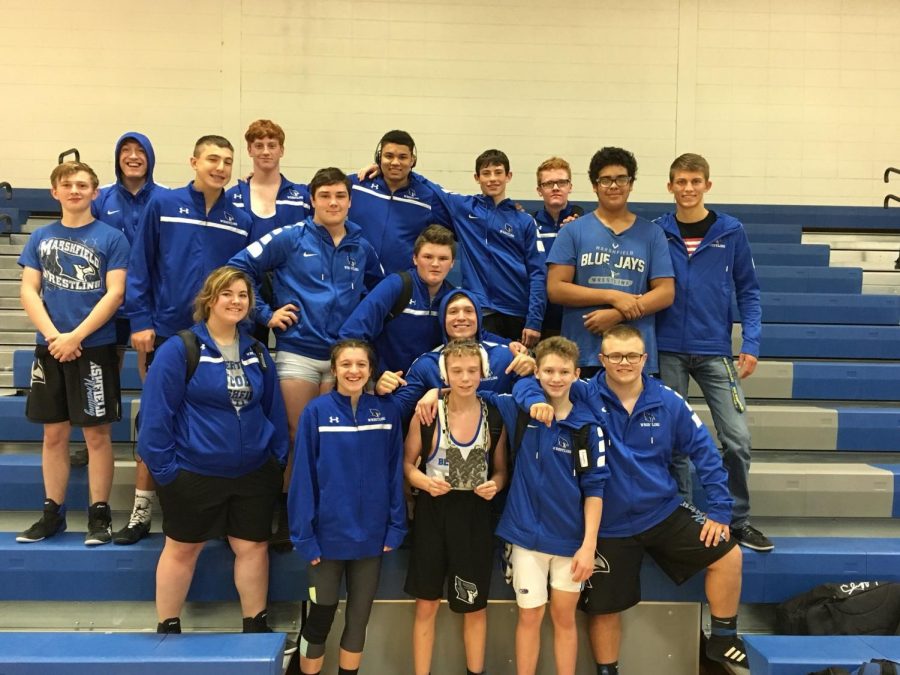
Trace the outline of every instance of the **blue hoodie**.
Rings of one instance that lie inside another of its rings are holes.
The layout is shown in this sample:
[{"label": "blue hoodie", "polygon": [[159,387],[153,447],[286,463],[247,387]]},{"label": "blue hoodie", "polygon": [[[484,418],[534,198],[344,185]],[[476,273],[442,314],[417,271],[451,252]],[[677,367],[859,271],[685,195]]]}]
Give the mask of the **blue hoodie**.
[{"label": "blue hoodie", "polygon": [[297,552],[308,562],[316,559],[349,560],[380,556],[385,546],[395,549],[399,547],[406,533],[406,510],[403,489],[403,437],[398,411],[388,398],[362,393],[354,413],[349,397],[334,391],[312,400],[303,411],[295,443],[295,455],[288,499],[288,510],[292,541]]},{"label": "blue hoodie", "polygon": [[376,286],[360,303],[345,322],[339,333],[339,339],[352,338],[361,339],[373,344],[379,359],[379,371],[406,371],[425,348],[433,347],[441,343],[442,333],[438,317],[438,309],[441,299],[454,288],[445,281],[433,299],[414,266],[408,270],[411,282],[411,296],[408,304],[399,315],[389,320],[388,316],[402,292],[403,283],[399,274],[391,274]]},{"label": "blue hoodie", "polygon": [[157,483],[165,485],[174,480],[181,469],[210,476],[237,477],[253,472],[273,458],[283,467],[286,463],[289,444],[286,415],[274,363],[265,351],[266,369],[262,368],[252,347],[253,339],[244,329],[239,331],[239,351],[245,376],[252,390],[252,397],[238,413],[235,409],[226,386],[226,366],[221,354],[209,334],[205,322],[192,327],[200,342],[200,359],[191,380],[186,383],[186,354],[184,342],[177,338],[169,339],[159,347],[143,388],[138,451]]},{"label": "blue hoodie", "polygon": [[512,199],[505,199],[495,206],[493,198],[483,195],[465,196],[445,191],[438,185],[422,178],[423,182],[433,189],[453,218],[453,228],[460,247],[458,254],[462,275],[463,286],[473,291],[484,309],[525,318],[525,328],[541,331],[546,302],[546,272],[543,246],[538,238],[536,222],[528,213],[518,210]]},{"label": "blue hoodie", "polygon": [[[345,222],[346,234],[336,248],[328,231],[308,217],[304,222],[274,230],[235,255],[228,263],[248,273],[255,282],[257,302],[255,315],[259,323],[268,324],[275,310],[287,304],[298,306],[298,321],[285,330],[275,329],[277,349],[320,360],[328,359],[332,345],[337,341],[340,328],[356,307],[367,290],[373,289],[383,278],[383,271],[373,247],[362,235],[360,227],[349,220]],[[273,272],[272,287],[277,306],[271,307],[260,297],[259,288],[262,280],[269,271]]]},{"label": "blue hoodie", "polygon": [[[439,306],[438,315],[444,343],[450,341],[446,331],[446,311],[450,301],[462,294],[471,300],[475,307],[477,320],[477,326],[474,339],[478,340],[487,353],[490,371],[482,380],[479,391],[493,391],[499,393],[509,393],[519,376],[514,373],[508,374],[504,372],[515,357],[506,345],[487,340],[482,328],[482,318],[481,307],[474,293],[461,289],[456,289],[445,294]],[[403,378],[408,382],[393,393],[393,398],[399,407],[404,419],[411,416],[419,399],[430,390],[444,386],[439,369],[439,357],[443,347],[443,343],[431,351],[423,354],[413,363]]]},{"label": "blue hoodie", "polygon": [[131,249],[126,286],[125,310],[131,322],[132,333],[151,328],[161,337],[168,337],[191,326],[194,300],[209,273],[224,264],[236,253],[247,246],[251,220],[244,212],[233,208],[223,192],[207,215],[204,195],[189,183],[182,188],[155,191],[142,216],[138,234]]},{"label": "blue hoodie", "polygon": [[742,224],[736,218],[716,211],[716,219],[694,253],[689,257],[674,214],[669,213],[655,220],[665,232],[674,269],[676,286],[674,304],[656,315],[657,350],[695,355],[732,356],[732,327],[734,320],[732,309],[732,296],[736,296],[742,327],[743,340],[740,352],[759,357],[762,316],[759,285],[748,239]]},{"label": "blue hoodie", "polygon": [[303,184],[293,183],[281,175],[281,183],[276,196],[275,204],[276,210],[274,215],[267,217],[261,217],[254,213],[251,207],[250,181],[241,180],[226,192],[226,196],[235,208],[241,209],[251,216],[253,223],[250,234],[250,240],[255,241],[277,228],[303,221],[308,216],[312,214],[311,201],[307,186]]},{"label": "blue hoodie", "polygon": [[[572,557],[584,541],[584,497],[604,497],[604,486],[611,472],[606,464],[606,448],[598,407],[583,401],[575,402],[566,420],[554,421],[550,427],[531,420],[523,433],[520,446],[515,451],[516,463],[508,496],[496,533],[501,539],[527,549],[553,555]],[[496,395],[488,393],[485,397],[500,410],[508,435],[507,443],[512,444],[520,409],[511,395]],[[573,432],[589,424],[590,469],[577,475],[573,467]],[[527,381],[537,382],[532,376],[517,382],[512,391],[521,390]]]},{"label": "blue hoodie", "polygon": [[382,176],[361,181],[354,175],[350,176],[352,184],[352,197],[349,218],[363,228],[363,236],[374,246],[387,274],[406,270],[411,263],[416,238],[428,226],[435,223],[452,228],[451,218],[436,195],[434,188],[430,186],[417,174],[411,172],[408,185],[392,193]]},{"label": "blue hoodie", "polygon": [[[708,496],[708,517],[719,523],[730,524],[733,501],[728,488],[728,477],[717,448],[701,420],[682,397],[655,378],[643,376],[643,389],[630,415],[607,385],[605,371],[599,371],[591,380],[574,382],[571,392],[571,399],[601,405],[601,422],[606,433],[606,451],[610,474],[605,487],[600,537],[626,537],[642,533],[663,521],[682,503],[669,468],[673,454],[677,452],[689,456]],[[544,400],[544,394],[536,380],[525,380],[521,388],[514,391],[516,400],[523,408]]]},{"label": "blue hoodie", "polygon": [[[123,232],[131,245],[134,241],[143,211],[153,193],[158,189],[166,189],[154,183],[155,154],[152,144],[146,136],[137,132],[129,131],[122,135],[116,142],[114,160],[116,182],[101,187],[97,198],[92,202],[91,210],[94,217]],[[124,187],[119,159],[119,155],[122,145],[128,140],[136,140],[142,147],[146,155],[147,166],[146,181],[140,190],[134,195]]]},{"label": "blue hoodie", "polygon": [[[547,255],[550,251],[562,225],[562,221],[571,216],[580,217],[583,213],[583,208],[569,202],[560,212],[557,218],[553,218],[544,207],[532,213],[537,227],[537,235],[542,247],[542,254],[545,264]],[[559,333],[561,329],[563,309],[561,305],[547,301],[542,331],[553,330]]]}]

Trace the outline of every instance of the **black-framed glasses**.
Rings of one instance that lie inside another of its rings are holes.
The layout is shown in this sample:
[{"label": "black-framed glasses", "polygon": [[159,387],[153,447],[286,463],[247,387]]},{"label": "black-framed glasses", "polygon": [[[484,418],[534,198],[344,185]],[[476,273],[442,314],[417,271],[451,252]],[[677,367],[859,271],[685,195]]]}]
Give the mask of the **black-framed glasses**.
[{"label": "black-framed glasses", "polygon": [[601,187],[608,188],[614,184],[619,187],[624,187],[628,185],[633,181],[632,177],[627,175],[620,175],[615,177],[605,176],[600,177],[597,182]]},{"label": "black-framed glasses", "polygon": [[637,365],[645,354],[643,353],[629,353],[625,354],[621,353],[614,353],[608,354],[602,353],[599,355],[611,363],[616,365],[621,364],[623,360],[632,365]]},{"label": "black-framed glasses", "polygon": [[540,188],[545,189],[551,189],[557,187],[563,189],[571,185],[571,180],[567,179],[562,179],[558,180],[553,180],[541,182],[538,184]]}]

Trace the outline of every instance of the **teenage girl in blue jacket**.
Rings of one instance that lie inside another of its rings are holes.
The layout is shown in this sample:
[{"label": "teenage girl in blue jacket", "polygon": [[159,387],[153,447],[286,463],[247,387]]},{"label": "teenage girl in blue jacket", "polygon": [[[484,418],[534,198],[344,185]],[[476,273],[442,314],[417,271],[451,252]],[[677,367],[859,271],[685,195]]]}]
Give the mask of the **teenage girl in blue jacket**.
[{"label": "teenage girl in blue jacket", "polygon": [[226,536],[235,555],[234,581],[240,597],[244,632],[269,632],[266,619],[268,580],[268,541],[274,507],[279,494],[288,445],[286,418],[274,364],[264,348],[255,348],[243,322],[254,302],[250,278],[234,268],[222,267],[209,274],[195,302],[195,326],[191,329],[199,344],[199,360],[192,375],[188,375],[186,342],[175,335],[160,347],[144,386],[138,451],[158,485],[166,541],[157,568],[156,606],[159,618],[158,633],[181,633],[179,616],[192,579],[198,557],[206,541]]},{"label": "teenage girl in blue jacket", "polygon": [[320,673],[324,659],[325,643],[337,608],[341,579],[346,575],[347,605],[339,659],[340,673],[356,673],[361,661],[367,625],[378,584],[383,553],[398,548],[406,533],[406,511],[403,490],[402,430],[398,410],[389,399],[366,393],[376,360],[370,344],[354,339],[339,341],[330,352],[336,389],[311,401],[301,416],[294,449],[295,453],[288,500],[291,539],[297,552],[309,563],[310,610],[302,632],[300,669],[304,673]]}]

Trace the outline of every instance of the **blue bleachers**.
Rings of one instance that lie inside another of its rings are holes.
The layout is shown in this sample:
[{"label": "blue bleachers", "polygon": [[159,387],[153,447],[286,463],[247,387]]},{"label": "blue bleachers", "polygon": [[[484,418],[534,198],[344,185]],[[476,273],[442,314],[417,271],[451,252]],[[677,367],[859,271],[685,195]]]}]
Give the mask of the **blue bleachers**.
[{"label": "blue bleachers", "polygon": [[811,324],[772,324],[764,323],[762,327],[761,358],[789,358],[852,359],[900,359],[900,326],[866,326]]},{"label": "blue bleachers", "polygon": [[[2,442],[38,442],[42,440],[42,425],[28,421],[25,416],[25,396],[5,396],[0,398],[0,429],[2,429]],[[131,404],[138,399],[135,395],[123,394],[122,399],[122,419],[112,425],[112,440],[119,443],[131,441],[134,418],[136,407]],[[83,434],[79,429],[74,428],[71,436],[73,443],[83,442]]]},{"label": "blue bleachers", "polygon": [[260,634],[217,634],[161,635],[146,633],[58,632],[0,632],[0,672],[4,675],[91,675],[121,673],[132,675],[157,675],[161,672],[171,675],[281,675],[284,633]]},{"label": "blue bleachers", "polygon": [[[68,532],[37,544],[19,544],[12,533],[0,533],[0,601],[44,600],[69,601],[153,600],[156,562],[163,543],[162,535],[154,534],[132,546],[85,549],[82,533]],[[744,550],[742,603],[781,602],[820,583],[869,579],[900,581],[900,542],[896,539],[800,537],[775,537],[775,551],[765,554]],[[232,582],[233,555],[224,543],[209,542],[201,555],[188,600],[202,602],[229,601],[237,598]],[[307,598],[304,563],[296,554],[271,555],[270,601],[299,601]],[[642,569],[642,588],[644,600],[697,602],[703,599],[703,574],[680,586],[675,586],[647,556]],[[400,550],[385,556],[378,598],[388,600],[409,599],[403,590],[409,550]],[[510,600],[514,596],[497,568],[492,585],[492,598]],[[71,521],[73,527],[85,525]]]},{"label": "blue bleachers", "polygon": [[798,293],[837,293],[860,294],[862,289],[863,272],[861,268],[839,267],[779,266],[765,266],[757,268],[757,274],[761,290],[765,292]]},{"label": "blue bleachers", "polygon": [[900,451],[900,410],[893,408],[838,408],[838,430],[837,449],[848,451]]},{"label": "blue bleachers", "polygon": [[878,636],[797,636],[745,635],[744,640],[747,648],[751,675],[805,675],[834,665],[851,670],[872,659],[887,659],[900,662],[900,637]]},{"label": "blue bleachers", "polygon": [[[764,323],[789,323],[887,325],[895,326],[900,324],[900,295],[855,295],[843,293],[785,293],[763,292],[761,296]],[[735,316],[740,316],[735,307]]]},{"label": "blue bleachers", "polygon": [[895,401],[900,400],[900,363],[889,362],[884,363],[802,361],[793,362],[793,373],[792,398],[799,400],[816,400]]},{"label": "blue bleachers", "polygon": [[[34,348],[24,348],[15,350],[13,357],[13,386],[20,390],[30,388],[31,369],[34,358]],[[129,349],[125,354],[120,380],[122,390],[132,390],[141,389],[142,385],[137,369],[137,352]]]},{"label": "blue bleachers", "polygon": [[752,246],[758,243],[779,244],[800,244],[802,240],[802,226],[798,224],[751,223],[745,224],[745,230],[748,238]]},{"label": "blue bleachers", "polygon": [[823,244],[793,244],[762,242],[756,242],[751,245],[754,262],[758,266],[808,266],[817,267],[829,265],[830,257],[830,246]]}]

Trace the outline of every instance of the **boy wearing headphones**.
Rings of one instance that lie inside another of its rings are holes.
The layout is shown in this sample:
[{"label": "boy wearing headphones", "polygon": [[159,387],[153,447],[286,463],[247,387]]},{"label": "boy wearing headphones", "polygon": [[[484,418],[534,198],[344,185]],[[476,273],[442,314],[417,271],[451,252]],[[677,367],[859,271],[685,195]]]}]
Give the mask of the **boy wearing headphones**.
[{"label": "boy wearing headphones", "polygon": [[415,142],[407,131],[393,130],[384,134],[375,149],[375,177],[359,178],[370,174],[372,167],[368,167],[352,178],[352,203],[348,218],[361,226],[365,237],[374,247],[387,275],[407,269],[412,258],[415,240],[427,226],[435,223],[450,227],[452,219],[436,195],[436,190],[411,171],[417,160]]},{"label": "boy wearing headphones", "polygon": [[476,675],[484,671],[486,636],[486,608],[492,568],[493,537],[490,500],[506,485],[506,433],[502,430],[494,443],[491,436],[487,403],[477,395],[477,390],[488,368],[488,357],[482,346],[473,340],[453,340],[442,350],[439,360],[441,379],[451,389],[439,402],[437,420],[433,426],[423,427],[416,418],[412,421],[405,445],[404,473],[411,486],[418,491],[413,529],[413,543],[405,590],[417,599],[413,635],[414,672],[419,675],[429,674],[435,635],[435,619],[442,598],[446,596],[451,611],[462,614],[467,673]]}]

